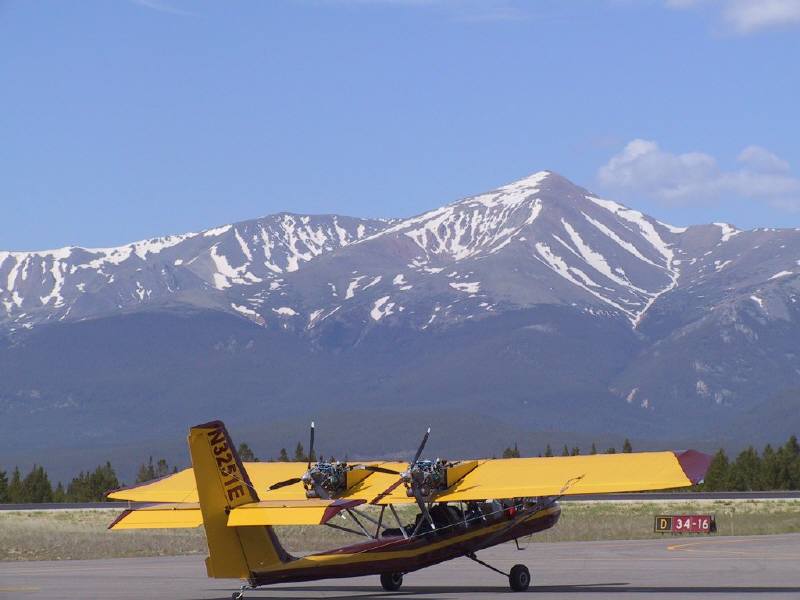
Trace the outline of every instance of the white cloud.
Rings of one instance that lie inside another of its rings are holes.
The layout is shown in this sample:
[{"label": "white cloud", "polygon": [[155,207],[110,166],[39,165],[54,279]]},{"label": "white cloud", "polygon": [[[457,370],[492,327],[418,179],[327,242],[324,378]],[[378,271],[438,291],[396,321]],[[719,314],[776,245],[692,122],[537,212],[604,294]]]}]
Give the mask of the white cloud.
[{"label": "white cloud", "polygon": [[787,26],[800,24],[800,0],[729,0],[723,11],[723,17],[734,30],[740,33],[748,33],[763,29]]},{"label": "white cloud", "polygon": [[647,194],[667,203],[713,202],[732,196],[764,201],[774,206],[789,210],[800,210],[800,179],[792,174],[789,163],[762,147],[753,145],[741,151],[737,158],[738,167],[730,170],[721,169],[715,157],[701,152],[674,154],[661,149],[655,141],[636,139],[628,143],[621,152],[613,156],[597,173],[600,185],[609,189]]},{"label": "white cloud", "polygon": [[665,5],[670,8],[677,9],[691,9],[707,6],[718,10],[720,18],[726,26],[736,33],[743,34],[753,33],[761,30],[800,25],[800,0],[665,0]]},{"label": "white cloud", "polygon": [[741,163],[749,167],[754,170],[769,173],[788,173],[791,169],[789,163],[761,146],[751,145],[742,150],[737,159]]}]

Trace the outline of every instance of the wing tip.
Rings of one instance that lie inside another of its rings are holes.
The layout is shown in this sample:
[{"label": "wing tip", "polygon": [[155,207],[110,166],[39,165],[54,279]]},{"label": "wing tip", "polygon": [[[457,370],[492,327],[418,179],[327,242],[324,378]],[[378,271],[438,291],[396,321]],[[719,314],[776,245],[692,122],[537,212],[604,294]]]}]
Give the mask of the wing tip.
[{"label": "wing tip", "polygon": [[687,478],[694,484],[702,482],[713,459],[711,455],[690,449],[680,452],[675,452],[674,454]]},{"label": "wing tip", "polygon": [[133,512],[133,509],[126,509],[119,515],[108,525],[107,529],[112,530],[124,519]]}]

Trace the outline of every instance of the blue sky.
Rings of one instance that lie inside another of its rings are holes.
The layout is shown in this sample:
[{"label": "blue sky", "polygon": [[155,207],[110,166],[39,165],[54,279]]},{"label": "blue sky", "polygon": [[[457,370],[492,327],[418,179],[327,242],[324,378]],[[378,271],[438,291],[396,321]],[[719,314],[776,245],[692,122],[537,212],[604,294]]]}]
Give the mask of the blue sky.
[{"label": "blue sky", "polygon": [[66,245],[109,246],[151,236],[195,230],[284,210],[366,216],[408,216],[547,168],[584,186],[677,225],[723,220],[742,226],[800,226],[800,0],[537,0],[297,0],[254,2],[192,2],[180,0],[89,0],[80,2],[0,2],[0,249],[41,249]]}]

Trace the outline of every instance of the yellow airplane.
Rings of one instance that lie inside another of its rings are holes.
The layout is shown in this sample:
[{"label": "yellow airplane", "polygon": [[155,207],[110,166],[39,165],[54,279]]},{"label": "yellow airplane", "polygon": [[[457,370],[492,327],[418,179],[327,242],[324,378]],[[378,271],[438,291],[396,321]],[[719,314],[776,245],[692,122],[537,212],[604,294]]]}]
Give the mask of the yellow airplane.
[{"label": "yellow airplane", "polygon": [[[476,558],[477,551],[554,527],[560,516],[559,498],[566,495],[640,491],[687,487],[703,479],[711,457],[695,451],[612,454],[560,457],[449,461],[420,459],[431,429],[427,431],[411,463],[367,462],[352,465],[340,462],[292,463],[242,463],[224,424],[216,421],[191,427],[188,440],[193,467],[164,478],[108,493],[110,498],[151,504],[124,511],[108,529],[181,528],[204,526],[209,553],[206,562],[208,577],[239,579],[247,582],[231,598],[242,599],[246,590],[269,584],[379,574],[382,587],[393,592],[401,587],[404,574],[459,557],[466,557],[509,578],[510,589],[523,592],[531,583],[530,571],[523,565],[515,565],[508,574]],[[320,524],[365,535],[365,542],[295,558],[285,551],[271,526]],[[403,525],[394,506],[417,503],[419,510],[414,524]],[[348,515],[355,529],[331,522],[336,515]],[[362,504],[377,507],[371,515],[364,512]],[[313,454],[313,422],[309,455]]]}]

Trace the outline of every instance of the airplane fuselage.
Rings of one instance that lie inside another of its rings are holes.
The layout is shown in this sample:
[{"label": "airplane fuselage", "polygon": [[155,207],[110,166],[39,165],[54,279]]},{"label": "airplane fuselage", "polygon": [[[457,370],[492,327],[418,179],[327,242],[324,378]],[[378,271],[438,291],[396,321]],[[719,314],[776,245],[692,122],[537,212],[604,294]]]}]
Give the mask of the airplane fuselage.
[{"label": "airplane fuselage", "polygon": [[329,551],[312,554],[299,558],[289,557],[279,564],[264,570],[254,570],[250,583],[255,586],[284,582],[298,582],[330,578],[354,577],[386,573],[406,573],[459,557],[470,555],[480,550],[551,528],[557,523],[561,512],[559,505],[554,502],[544,507],[514,511],[504,511],[495,518],[453,525],[406,539],[402,535],[383,537]]}]

